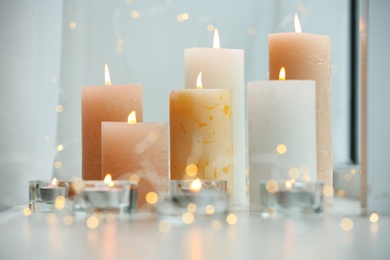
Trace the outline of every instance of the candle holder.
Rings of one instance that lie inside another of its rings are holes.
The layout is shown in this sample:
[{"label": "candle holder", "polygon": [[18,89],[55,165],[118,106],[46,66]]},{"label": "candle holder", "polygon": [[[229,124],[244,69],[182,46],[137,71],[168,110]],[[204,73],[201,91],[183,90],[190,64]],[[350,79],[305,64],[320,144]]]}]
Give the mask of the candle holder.
[{"label": "candle holder", "polygon": [[137,205],[137,199],[138,183],[132,181],[122,180],[117,180],[106,183],[103,181],[92,180],[90,181],[78,181],[71,184],[77,186],[79,191],[78,197],[73,207],[74,212],[84,211],[85,212],[94,212],[98,211],[107,212],[118,214],[128,214],[135,213]]},{"label": "candle holder", "polygon": [[323,212],[323,182],[297,182],[269,180],[261,183],[260,188],[260,203],[262,215],[264,217],[274,217],[279,215],[286,216],[309,216],[318,214]]},{"label": "candle holder", "polygon": [[229,198],[226,190],[227,186],[227,182],[222,180],[199,180],[201,184],[200,189],[195,191],[191,190],[191,184],[195,181],[191,180],[171,180],[169,184],[169,193],[159,193],[159,200],[157,204],[157,212],[160,218],[172,222],[185,222],[184,217],[185,214],[189,214],[196,220],[224,217],[227,215],[229,208]]},{"label": "candle holder", "polygon": [[[41,212],[47,212],[54,211],[65,208],[65,202],[69,195],[69,182],[65,181],[49,180],[39,180],[35,181],[29,181],[29,207],[32,211]],[[62,201],[56,204],[57,199]]]}]

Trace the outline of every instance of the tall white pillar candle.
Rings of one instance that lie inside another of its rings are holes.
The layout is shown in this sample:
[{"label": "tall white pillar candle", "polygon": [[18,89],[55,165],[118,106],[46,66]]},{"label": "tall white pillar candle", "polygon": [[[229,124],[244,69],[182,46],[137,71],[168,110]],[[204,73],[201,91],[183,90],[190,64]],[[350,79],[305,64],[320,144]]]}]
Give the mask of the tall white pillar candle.
[{"label": "tall white pillar candle", "polygon": [[290,80],[286,81],[261,81],[248,83],[248,114],[249,158],[249,184],[250,210],[258,210],[260,201],[260,182],[271,179],[280,180],[298,179],[311,180],[316,180],[316,121],[315,98],[315,81],[301,81]]},{"label": "tall white pillar candle", "polygon": [[198,73],[202,71],[203,88],[208,89],[212,88],[219,89],[232,89],[232,102],[233,128],[234,172],[234,204],[246,204],[246,151],[245,104],[244,61],[244,51],[240,49],[210,48],[191,48],[185,50],[185,88],[196,88],[196,81]]}]

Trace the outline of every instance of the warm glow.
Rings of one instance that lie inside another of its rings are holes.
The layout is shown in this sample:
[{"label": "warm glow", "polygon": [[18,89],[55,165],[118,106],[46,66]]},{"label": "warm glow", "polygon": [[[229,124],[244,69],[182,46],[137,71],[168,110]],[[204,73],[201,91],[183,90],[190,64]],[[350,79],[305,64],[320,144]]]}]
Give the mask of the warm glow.
[{"label": "warm glow", "polygon": [[62,151],[64,149],[63,144],[62,146],[61,144],[57,146],[57,151]]},{"label": "warm glow", "polygon": [[322,192],[323,192],[324,196],[329,197],[333,196],[334,190],[332,186],[330,185],[324,185]]},{"label": "warm glow", "polygon": [[196,176],[198,172],[198,168],[197,165],[194,164],[190,164],[186,166],[186,173],[187,175],[192,177]]},{"label": "warm glow", "polygon": [[378,214],[374,212],[374,214],[373,212],[370,216],[370,222],[374,223],[378,222],[379,218]]},{"label": "warm glow", "polygon": [[93,229],[97,227],[99,223],[99,221],[97,217],[93,216],[92,216],[88,218],[86,222],[86,223],[88,227],[88,228]]},{"label": "warm glow", "polygon": [[129,124],[133,124],[136,123],[136,113],[137,112],[133,111],[129,114],[128,118],[128,122]]},{"label": "warm glow", "polygon": [[111,174],[108,173],[108,175],[107,173],[104,179],[104,183],[108,184],[109,187],[114,187],[115,185],[113,181],[112,183],[112,178]]},{"label": "warm glow", "polygon": [[214,48],[220,48],[220,42],[218,30],[219,29],[215,28],[214,31],[213,47]]},{"label": "warm glow", "polygon": [[147,203],[150,204],[154,204],[158,201],[158,197],[157,193],[153,192],[149,192],[147,193],[145,198]]},{"label": "warm glow", "polygon": [[111,174],[106,174],[105,178],[104,179],[104,183],[108,183],[112,182],[112,178]]},{"label": "warm glow", "polygon": [[58,161],[56,161],[54,165],[55,167],[55,168],[59,169],[62,168],[62,162]]},{"label": "warm glow", "polygon": [[23,211],[24,216],[30,216],[32,212],[29,208],[25,208]]},{"label": "warm glow", "polygon": [[195,192],[201,191],[199,190],[202,188],[202,184],[199,178],[198,178],[192,182],[190,186],[190,191]]},{"label": "warm glow", "polygon": [[279,144],[276,149],[277,153],[281,155],[286,153],[287,149],[286,145],[282,144]]},{"label": "warm glow", "polygon": [[345,231],[349,231],[353,229],[354,224],[352,219],[348,218],[343,218],[340,223],[340,227]]},{"label": "warm glow", "polygon": [[61,195],[62,196],[57,196],[55,203],[55,205],[56,209],[60,210],[65,208],[66,202],[66,201],[65,197]]},{"label": "warm glow", "polygon": [[209,205],[207,206],[206,207],[206,213],[210,215],[214,214],[215,213],[215,209],[214,206],[210,205]]},{"label": "warm glow", "polygon": [[274,193],[278,191],[279,189],[279,185],[277,181],[273,180],[268,180],[266,184],[266,188],[267,192],[272,193]]},{"label": "warm glow", "polygon": [[58,186],[58,182],[57,178],[53,178],[51,185],[57,187]]},{"label": "warm glow", "polygon": [[286,182],[285,180],[285,188],[288,189],[288,190],[292,188],[292,183],[291,182],[287,180]]},{"label": "warm glow", "polygon": [[285,80],[286,76],[286,72],[284,67],[282,67],[279,74],[279,80]]},{"label": "warm glow", "polygon": [[202,73],[201,71],[198,75],[197,80],[197,89],[203,89],[202,82]]},{"label": "warm glow", "polygon": [[182,216],[182,221],[186,224],[191,224],[194,220],[194,216],[193,214],[189,212],[185,212]]},{"label": "warm glow", "polygon": [[187,210],[192,213],[195,213],[197,210],[197,205],[194,203],[189,203],[187,206]]},{"label": "warm glow", "polygon": [[105,85],[111,85],[110,76],[108,66],[109,65],[105,64]]},{"label": "warm glow", "polygon": [[237,219],[238,220],[236,215],[234,214],[229,214],[226,219],[227,223],[231,225],[233,225],[237,223]]},{"label": "warm glow", "polygon": [[296,13],[295,14],[294,20],[295,28],[295,32],[298,33],[302,33],[301,26],[299,20],[299,19]]}]

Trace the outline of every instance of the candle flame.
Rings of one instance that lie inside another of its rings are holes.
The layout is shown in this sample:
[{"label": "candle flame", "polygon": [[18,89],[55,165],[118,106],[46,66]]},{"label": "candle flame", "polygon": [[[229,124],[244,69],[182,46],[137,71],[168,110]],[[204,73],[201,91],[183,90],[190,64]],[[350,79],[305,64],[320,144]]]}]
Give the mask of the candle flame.
[{"label": "candle flame", "polygon": [[295,28],[295,32],[298,33],[302,33],[301,27],[297,13],[295,13],[294,22]]},{"label": "candle flame", "polygon": [[285,182],[285,188],[287,189],[291,189],[292,187],[292,183],[288,180],[286,181]]},{"label": "candle flame", "polygon": [[136,111],[132,111],[129,115],[128,118],[128,122],[129,124],[133,124],[136,123]]},{"label": "candle flame", "polygon": [[104,183],[109,184],[111,181],[112,183],[112,178],[111,174],[108,173],[108,175],[107,173],[104,179]]},{"label": "candle flame", "polygon": [[53,178],[51,185],[57,187],[58,186],[58,182],[57,178]]},{"label": "candle flame", "polygon": [[284,67],[282,67],[279,74],[279,80],[285,80],[286,76],[286,72]]},{"label": "candle flame", "polygon": [[220,48],[220,42],[218,30],[216,27],[214,31],[213,47],[214,48]]},{"label": "candle flame", "polygon": [[115,185],[113,181],[112,182],[112,178],[111,174],[108,173],[108,175],[107,173],[104,179],[104,183],[107,184],[108,184],[109,187],[114,187]]},{"label": "candle flame", "polygon": [[192,182],[190,186],[190,191],[193,192],[199,192],[201,190],[202,186],[202,184],[199,178],[198,178]]},{"label": "candle flame", "polygon": [[110,76],[108,66],[109,65],[105,64],[105,85],[111,85]]},{"label": "candle flame", "polygon": [[202,82],[202,73],[201,71],[198,75],[197,80],[197,89],[203,89]]}]

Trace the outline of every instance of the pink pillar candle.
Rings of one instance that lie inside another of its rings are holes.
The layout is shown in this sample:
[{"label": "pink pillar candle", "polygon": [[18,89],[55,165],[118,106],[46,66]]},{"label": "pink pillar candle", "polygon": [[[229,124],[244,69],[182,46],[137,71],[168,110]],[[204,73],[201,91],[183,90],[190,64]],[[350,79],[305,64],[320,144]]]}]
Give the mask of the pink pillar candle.
[{"label": "pink pillar candle", "polygon": [[168,170],[168,127],[167,123],[138,123],[130,124],[126,122],[102,122],[102,178],[109,172],[114,180],[127,179],[133,176],[139,177],[138,196],[138,207],[142,207],[146,202],[145,197],[148,192],[152,192],[168,191],[168,181],[169,177]]},{"label": "pink pillar candle", "polygon": [[82,178],[85,180],[102,180],[101,153],[101,121],[126,121],[129,111],[136,110],[139,121],[142,121],[142,84],[131,84],[129,85],[120,85],[92,86],[82,88]]}]

